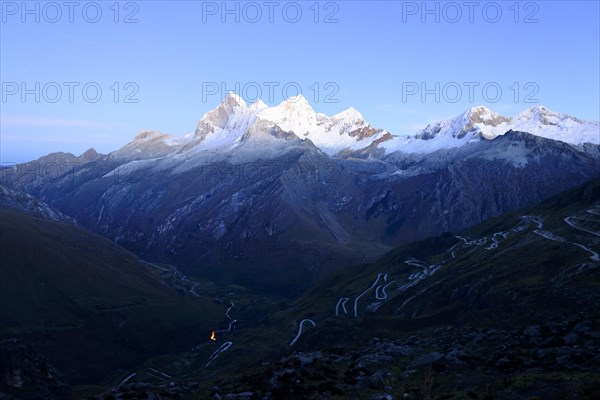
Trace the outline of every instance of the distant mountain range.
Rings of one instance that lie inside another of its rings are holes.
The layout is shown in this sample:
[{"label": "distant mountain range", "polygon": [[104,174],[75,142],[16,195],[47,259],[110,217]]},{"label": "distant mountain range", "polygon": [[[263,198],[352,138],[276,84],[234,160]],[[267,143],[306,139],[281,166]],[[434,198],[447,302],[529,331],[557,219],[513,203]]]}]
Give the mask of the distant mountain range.
[{"label": "distant mountain range", "polygon": [[271,109],[260,102],[247,106],[237,95],[231,95],[201,119],[194,132],[180,139],[157,132],[141,132],[128,145],[106,155],[91,149],[79,156],[56,152],[30,162],[0,169],[0,322],[0,392],[46,399],[71,398],[54,367],[61,371],[78,399],[113,388],[97,399],[140,397],[231,398],[423,398],[430,393],[449,398],[540,398],[591,397],[598,393],[598,302],[600,147],[598,124],[535,107],[508,119],[481,106],[404,137],[370,126],[354,108],[333,116],[315,113],[305,99],[295,97]]},{"label": "distant mountain range", "polygon": [[431,124],[413,135],[395,135],[385,130],[372,127],[356,109],[352,108],[331,116],[315,112],[303,96],[292,97],[273,107],[269,107],[259,100],[249,106],[237,95],[230,93],[219,106],[205,114],[199,122],[194,133],[180,138],[157,132],[143,132],[124,148],[112,154],[132,158],[144,158],[171,155],[175,157],[190,153],[221,153],[228,154],[233,151],[262,159],[275,156],[282,151],[283,143],[294,144],[299,140],[307,140],[329,156],[343,156],[354,152],[382,150],[381,154],[386,156],[394,152],[411,153],[430,153],[438,150],[454,148],[482,139],[492,140],[511,130],[527,132],[534,135],[575,145],[590,144],[600,144],[600,123],[596,121],[584,121],[570,115],[553,112],[542,106],[534,106],[509,119],[482,106],[474,107],[453,118]]},{"label": "distant mountain range", "polygon": [[68,153],[56,153],[2,170],[2,183],[8,188],[33,195],[93,231],[111,239],[139,255],[152,260],[173,263],[185,271],[205,275],[222,282],[242,282],[254,288],[296,294],[322,273],[381,255],[393,247],[449,231],[458,231],[499,214],[530,206],[560,192],[600,176],[600,132],[598,122],[585,121],[536,106],[509,119],[482,107],[475,107],[452,119],[432,124],[412,136],[397,136],[368,124],[357,110],[350,109],[332,116],[316,113],[303,97],[294,97],[272,108],[259,101],[249,106],[236,94],[228,94],[222,103],[202,117],[193,133],[179,138],[157,132],[142,132],[122,148],[103,156],[92,149],[78,157]]}]

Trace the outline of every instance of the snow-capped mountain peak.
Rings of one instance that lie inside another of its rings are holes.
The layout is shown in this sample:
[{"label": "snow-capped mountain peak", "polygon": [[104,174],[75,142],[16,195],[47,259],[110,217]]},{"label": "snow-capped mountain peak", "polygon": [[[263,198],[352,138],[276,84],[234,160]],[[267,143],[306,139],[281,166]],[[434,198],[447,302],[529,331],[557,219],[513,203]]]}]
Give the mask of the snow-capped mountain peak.
[{"label": "snow-capped mountain peak", "polygon": [[290,98],[271,108],[259,99],[249,105],[236,93],[228,93],[216,108],[204,114],[194,133],[178,139],[158,132],[143,131],[131,142],[110,156],[131,156],[134,160],[193,151],[229,154],[235,149],[258,149],[262,155],[279,151],[299,144],[301,140],[309,140],[322,151],[333,157],[360,151],[368,155],[372,151],[388,154],[398,151],[406,153],[426,153],[463,146],[473,141],[492,140],[511,130],[527,132],[531,134],[576,145],[584,143],[600,144],[600,127],[598,121],[584,121],[569,115],[554,112],[543,106],[532,107],[510,118],[495,112],[484,106],[473,107],[451,118],[432,123],[412,135],[396,136],[384,130],[374,128],[366,121],[361,113],[352,107],[330,116],[315,111],[306,98],[300,95]]},{"label": "snow-capped mountain peak", "polygon": [[368,124],[357,110],[350,108],[332,116],[328,116],[324,114],[315,112],[307,100],[301,96],[295,96],[274,107],[266,109],[258,114],[259,120],[275,125],[285,132],[290,132],[302,139],[308,139],[327,154],[334,155],[343,151],[359,150],[369,146],[375,141],[384,136],[387,132],[373,128]]},{"label": "snow-capped mountain peak", "polygon": [[305,119],[316,120],[316,113],[304,96],[299,95],[297,96],[291,97],[283,101],[276,106],[265,110],[262,114],[263,119],[270,120],[271,122],[278,123],[285,121],[300,119]]},{"label": "snow-capped mountain peak", "polygon": [[491,139],[496,136],[490,128],[496,127],[509,119],[500,115],[483,106],[472,107],[472,108],[453,118],[433,123],[429,125],[415,134],[414,139],[425,140],[434,140],[448,144],[454,143],[450,139],[461,140],[461,143],[481,136],[487,139]]},{"label": "snow-capped mountain peak", "polygon": [[473,107],[467,112],[470,118],[472,123],[484,123],[490,125],[495,126],[508,119],[484,106],[476,106],[478,107]]},{"label": "snow-capped mountain peak", "polygon": [[[346,151],[355,151],[374,146],[384,149],[388,153],[395,151],[422,153],[462,146],[472,141],[483,140],[492,140],[510,130],[524,131],[539,136],[575,144],[580,144],[585,142],[600,143],[600,134],[597,122],[587,122],[568,115],[554,112],[543,106],[534,106],[510,118],[493,111],[484,106],[475,106],[452,118],[432,123],[412,136],[404,137],[393,136],[386,131],[371,127],[357,110],[351,107],[331,116],[316,112],[302,95],[291,97],[275,106],[269,107],[259,99],[248,108],[241,97],[230,93],[221,105],[205,115],[199,126],[203,125],[206,132],[218,126],[221,137],[225,131],[228,136],[235,130],[236,143],[242,140],[243,132],[253,126],[252,133],[276,127],[280,131],[287,132],[301,139],[308,139],[327,154],[334,155]],[[226,114],[226,118],[213,118],[222,114]],[[206,120],[212,121],[207,126]]]},{"label": "snow-capped mountain peak", "polygon": [[555,112],[543,106],[534,106],[518,114],[505,126],[499,127],[527,132],[535,135],[576,145],[587,143],[600,144],[600,121],[585,121],[567,114]]},{"label": "snow-capped mountain peak", "polygon": [[249,109],[256,113],[258,113],[267,108],[269,108],[261,99],[257,99],[249,108]]},{"label": "snow-capped mountain peak", "polygon": [[143,159],[159,157],[172,153],[180,142],[184,141],[184,138],[177,138],[172,135],[156,131],[142,131],[130,142],[116,151],[109,153],[109,158],[122,158],[134,160],[137,159]]},{"label": "snow-capped mountain peak", "polygon": [[301,94],[294,96],[292,96],[283,101],[280,105],[293,104],[297,104],[304,107],[309,107],[312,109],[307,99]]},{"label": "snow-capped mountain peak", "polygon": [[259,117],[261,120],[269,122],[280,127],[283,131],[292,132],[301,138],[306,137],[317,124],[317,114],[303,96],[299,95],[288,99],[282,102],[277,106],[265,109],[260,112]]},{"label": "snow-capped mountain peak", "polygon": [[140,133],[135,136],[132,142],[136,142],[147,141],[155,139],[166,135],[162,133],[157,131],[141,131]]},{"label": "snow-capped mountain peak", "polygon": [[275,140],[308,139],[327,154],[334,155],[340,152],[359,150],[370,146],[374,142],[390,135],[385,131],[371,127],[357,110],[350,108],[332,116],[316,112],[305,97],[301,95],[290,97],[274,107],[269,107],[259,99],[248,107],[238,95],[228,94],[224,101],[213,110],[206,113],[199,122],[194,137],[194,146],[199,149],[234,148],[248,141],[261,141],[270,140],[264,132],[271,132]]},{"label": "snow-capped mountain peak", "polygon": [[228,93],[220,104],[214,109],[204,114],[197,127],[195,137],[202,140],[210,133],[222,130],[228,130],[237,129],[246,122],[247,118],[244,117],[248,108],[246,103],[241,97],[234,93]]},{"label": "snow-capped mountain peak", "polygon": [[528,122],[537,122],[546,125],[558,125],[562,121],[571,120],[577,123],[584,123],[586,122],[567,114],[555,112],[543,106],[534,106],[516,115],[513,120],[515,121]]},{"label": "snow-capped mountain peak", "polygon": [[240,96],[233,92],[228,92],[230,93],[227,93],[222,103],[220,104],[224,104],[232,108],[240,107],[244,108],[248,107],[246,103]]},{"label": "snow-capped mountain peak", "polygon": [[518,121],[529,121],[534,120],[541,121],[545,115],[551,114],[554,115],[558,115],[543,106],[534,106],[523,111],[517,114],[514,119]]},{"label": "snow-capped mountain peak", "polygon": [[336,114],[331,117],[332,120],[341,120],[349,122],[359,122],[364,121],[364,119],[361,113],[354,108],[352,107],[351,107],[341,112]]},{"label": "snow-capped mountain peak", "polygon": [[600,126],[598,121],[584,121],[569,115],[554,112],[543,106],[534,106],[510,118],[499,114],[483,106],[474,107],[452,118],[432,123],[412,136],[406,137],[396,136],[380,145],[389,153],[397,151],[412,153],[425,153],[462,146],[474,140],[492,140],[511,130],[526,132],[538,136],[577,145],[585,143],[600,144]]},{"label": "snow-capped mountain peak", "polygon": [[[503,116],[491,110],[484,106],[479,106],[477,107],[472,107],[469,111],[465,113],[465,118],[464,125],[462,129],[462,135],[472,132],[476,136],[480,136],[486,139],[493,139],[498,135],[493,128],[509,121],[509,118]],[[455,137],[462,137],[460,133]]]}]

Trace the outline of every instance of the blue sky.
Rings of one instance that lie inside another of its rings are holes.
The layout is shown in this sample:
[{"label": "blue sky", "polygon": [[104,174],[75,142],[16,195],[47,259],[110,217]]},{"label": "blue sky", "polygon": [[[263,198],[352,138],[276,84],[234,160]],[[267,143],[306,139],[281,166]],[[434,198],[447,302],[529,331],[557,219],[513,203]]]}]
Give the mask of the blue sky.
[{"label": "blue sky", "polygon": [[216,106],[227,90],[239,88],[248,102],[254,100],[259,89],[266,104],[276,104],[299,89],[316,111],[332,114],[353,106],[373,125],[396,134],[412,134],[430,122],[453,116],[471,107],[482,104],[505,115],[512,115],[538,104],[585,119],[600,120],[600,10],[598,1],[480,2],[426,2],[385,1],[226,2],[203,2],[199,1],[77,2],[71,9],[62,2],[27,2],[25,10],[21,1],[1,1],[2,18],[0,35],[1,127],[1,163],[26,161],[54,151],[68,151],[79,154],[91,147],[106,153],[126,144],[141,130],[157,130],[180,136],[193,131],[202,114]]}]

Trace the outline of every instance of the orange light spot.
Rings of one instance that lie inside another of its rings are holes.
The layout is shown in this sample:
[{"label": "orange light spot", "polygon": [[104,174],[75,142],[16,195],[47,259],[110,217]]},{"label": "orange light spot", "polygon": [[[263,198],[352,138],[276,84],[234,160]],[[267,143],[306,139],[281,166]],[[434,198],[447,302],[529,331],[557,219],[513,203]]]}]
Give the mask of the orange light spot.
[{"label": "orange light spot", "polygon": [[212,331],[211,333],[210,340],[214,341],[218,340],[216,338],[215,331]]}]

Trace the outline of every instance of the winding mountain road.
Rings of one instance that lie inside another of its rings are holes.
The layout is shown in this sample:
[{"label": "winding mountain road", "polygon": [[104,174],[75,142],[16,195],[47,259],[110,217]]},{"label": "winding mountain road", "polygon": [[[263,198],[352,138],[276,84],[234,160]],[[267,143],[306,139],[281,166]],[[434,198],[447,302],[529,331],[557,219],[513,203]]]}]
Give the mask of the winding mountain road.
[{"label": "winding mountain road", "polygon": [[391,284],[394,283],[394,279],[384,285],[380,285],[376,287],[375,292],[375,298],[378,300],[383,300],[387,299],[388,296],[386,292],[387,287]]},{"label": "winding mountain road", "polygon": [[358,311],[357,309],[358,307],[358,303],[359,299],[371,290],[376,287],[378,283],[382,276],[383,275],[385,275],[387,279],[387,274],[381,273],[379,273],[376,279],[370,287],[364,291],[358,296],[355,298],[354,305],[354,315],[357,319],[358,315]]},{"label": "winding mountain road", "polygon": [[593,208],[586,210],[586,212],[591,214],[600,216],[600,205],[599,207],[598,205]]},{"label": "winding mountain road", "polygon": [[229,314],[231,310],[234,306],[234,302],[232,301],[230,302],[230,306],[226,311],[226,317],[230,319],[230,318]]},{"label": "winding mountain road", "polygon": [[[547,239],[550,240],[562,243],[568,243],[578,247],[590,253],[591,255],[590,259],[594,261],[600,261],[600,255],[586,246],[582,244],[574,242],[569,241],[546,230],[543,230],[543,224],[540,217],[533,217],[537,219],[525,218],[531,220],[536,223],[538,229],[534,230],[534,233]],[[569,220],[574,217],[567,217],[562,220],[573,228],[593,234],[597,236],[597,233],[576,226]],[[525,217],[531,217],[530,215]]]},{"label": "winding mountain road", "polygon": [[338,316],[339,314],[339,308],[341,304],[341,306],[345,314],[348,314],[348,312],[345,306],[346,302],[349,301],[349,298],[348,298],[343,297],[339,299],[337,305],[336,303],[335,311],[335,315]]},{"label": "winding mountain road", "polygon": [[585,246],[578,243],[571,242],[571,244],[575,245],[592,254],[592,255],[590,258],[591,260],[596,261],[600,261],[600,255],[596,252],[592,250]]},{"label": "winding mountain road", "polygon": [[574,228],[591,234],[600,237],[600,233],[596,232],[583,228],[576,226],[572,221],[571,223],[571,219],[576,219],[583,220],[583,219],[572,217],[566,217],[565,219],[564,217],[564,222]]},{"label": "winding mountain road", "polygon": [[138,374],[136,373],[132,373],[121,382],[117,387],[118,388],[125,384],[126,383]]},{"label": "winding mountain road", "polygon": [[187,276],[183,274],[173,265],[169,264],[170,269],[167,269],[152,263],[142,260],[142,262],[148,265],[164,271],[173,274],[177,279],[181,280],[192,287],[187,291],[195,297],[201,297],[199,293],[198,294],[196,290],[199,285],[199,283],[190,280]]},{"label": "winding mountain road", "polygon": [[150,367],[147,368],[147,369],[152,372],[156,373],[163,376],[163,378],[159,377],[157,378],[162,379],[172,379],[172,376],[169,375],[155,369]]},{"label": "winding mountain road", "polygon": [[226,311],[225,315],[229,322],[229,324],[228,329],[218,330],[214,332],[217,333],[231,332],[233,325],[238,321],[230,317],[230,313],[231,309],[235,306],[233,301],[231,301],[229,307]]},{"label": "winding mountain road", "polygon": [[501,236],[505,239],[507,238],[508,234],[505,232],[499,231],[501,232],[496,232],[492,234],[490,238],[491,238],[492,243],[488,246],[487,245],[486,250],[493,250],[497,248],[498,248],[499,244],[500,243],[498,239],[496,239],[496,236]]},{"label": "winding mountain road", "polygon": [[[533,224],[535,234],[550,240],[571,244],[590,253],[592,261],[600,261],[600,254],[581,243],[571,242],[551,232],[544,229],[544,218],[536,215],[523,215],[519,224],[511,230],[494,232],[489,236],[473,239],[461,236],[455,235],[462,243],[463,248],[474,246],[486,246],[485,250],[496,250],[500,245],[502,240],[506,239],[514,233],[522,232],[527,229]],[[410,266],[420,268],[421,271],[411,273],[406,283],[400,285],[394,290],[393,295],[400,293],[414,286],[424,279],[432,276],[446,261],[436,264],[426,266],[424,262],[414,258],[409,258],[403,262]],[[358,318],[358,301],[371,290],[375,289],[375,299],[380,301],[389,298],[386,290],[390,284],[395,283],[394,279],[386,284],[388,275],[380,272],[372,285],[357,296],[354,300],[354,317]],[[600,237],[600,233],[585,227],[578,226],[577,221],[592,223],[600,222],[593,219],[582,218],[578,216],[564,217],[564,222],[573,228]],[[348,314],[345,304],[350,300],[343,296],[338,301],[335,307],[335,316],[340,315],[340,306],[345,314]],[[456,253],[461,246],[459,241],[447,250],[452,259],[456,259]],[[600,215],[600,205],[585,211],[589,214]],[[400,309],[411,301],[418,294],[405,300]]]},{"label": "winding mountain road", "polygon": [[293,346],[302,334],[303,328],[304,323],[306,322],[310,323],[314,328],[316,325],[316,324],[313,320],[309,319],[304,319],[300,321],[299,325],[298,332],[295,338],[291,341],[290,346]]},{"label": "winding mountain road", "polygon": [[230,341],[224,343],[211,355],[204,366],[207,367],[223,352],[229,349],[233,343]]},{"label": "winding mountain road", "polygon": [[229,323],[228,329],[216,330],[215,333],[222,333],[231,332],[233,325],[238,321],[236,320],[231,318],[230,313],[230,312],[234,306],[235,306],[233,300],[232,302],[231,300],[230,305],[226,311],[225,315]]},{"label": "winding mountain road", "polygon": [[232,328],[233,324],[234,324],[238,321],[237,320],[233,320],[229,322],[229,324],[228,329],[224,330],[219,330],[215,331],[215,333],[219,333],[230,332]]}]

